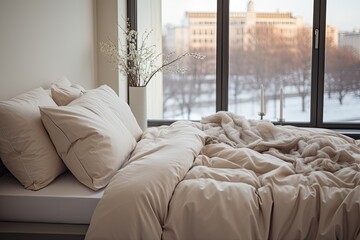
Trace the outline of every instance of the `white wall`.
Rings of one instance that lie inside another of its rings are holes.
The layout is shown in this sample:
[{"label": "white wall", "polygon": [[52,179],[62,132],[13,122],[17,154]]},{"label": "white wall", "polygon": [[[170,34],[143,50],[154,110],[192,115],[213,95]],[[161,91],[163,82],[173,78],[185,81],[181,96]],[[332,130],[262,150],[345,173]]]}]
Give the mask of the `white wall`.
[{"label": "white wall", "polygon": [[87,88],[92,88],[97,85],[96,40],[96,17],[95,0],[0,0],[0,100],[6,99],[39,86],[47,86],[61,76],[67,76],[70,81],[80,84]]},{"label": "white wall", "polygon": [[127,92],[128,94],[127,80],[126,76],[122,76],[118,71],[114,70],[114,66],[109,63],[109,58],[100,52],[99,44],[103,41],[107,42],[109,37],[114,43],[119,38],[124,44],[126,40],[119,30],[118,25],[125,29],[126,23],[125,19],[127,18],[126,4],[126,0],[97,0],[96,5],[97,23],[97,42],[98,68],[98,72],[97,76],[99,85],[106,84],[113,88],[119,95],[123,100],[127,101]]}]

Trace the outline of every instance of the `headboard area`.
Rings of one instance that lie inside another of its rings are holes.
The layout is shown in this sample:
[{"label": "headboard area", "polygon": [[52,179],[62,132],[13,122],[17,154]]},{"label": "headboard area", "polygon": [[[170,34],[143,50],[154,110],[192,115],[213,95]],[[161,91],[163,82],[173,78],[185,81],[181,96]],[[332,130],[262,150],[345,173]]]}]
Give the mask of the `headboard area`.
[{"label": "headboard area", "polygon": [[95,11],[96,5],[95,1],[77,1],[75,5],[73,0],[51,1],[42,0],[38,1],[0,1],[0,34],[1,38],[0,45],[0,100],[5,100],[38,87],[47,87],[59,78],[65,76],[73,83],[80,84],[86,89],[94,88],[96,84],[96,46]]},{"label": "headboard area", "polygon": [[[1,38],[0,45],[0,101],[5,100],[39,87],[48,87],[63,76],[67,77],[72,83],[82,85],[86,90],[96,87],[97,70],[96,63],[96,1],[76,1],[70,0],[54,1],[40,0],[38,1],[0,1],[0,34]],[[0,176],[8,172],[0,159]]]}]

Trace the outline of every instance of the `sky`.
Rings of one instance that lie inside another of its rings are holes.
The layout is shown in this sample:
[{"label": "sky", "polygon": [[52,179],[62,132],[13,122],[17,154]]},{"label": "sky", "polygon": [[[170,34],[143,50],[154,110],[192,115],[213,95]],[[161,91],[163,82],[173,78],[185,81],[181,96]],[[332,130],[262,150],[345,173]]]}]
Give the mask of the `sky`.
[{"label": "sky", "polygon": [[[329,24],[337,27],[339,31],[351,31],[356,28],[360,28],[360,16],[359,12],[360,8],[360,0],[327,0],[327,24]],[[170,24],[178,25],[183,18],[185,11],[208,11],[215,12],[217,0],[162,0],[162,6],[163,24],[172,23]],[[254,0],[255,10],[257,12],[291,12],[296,16],[302,16],[304,20],[304,23],[312,25],[313,5],[313,0]],[[245,12],[248,0],[230,0],[230,11]]]}]

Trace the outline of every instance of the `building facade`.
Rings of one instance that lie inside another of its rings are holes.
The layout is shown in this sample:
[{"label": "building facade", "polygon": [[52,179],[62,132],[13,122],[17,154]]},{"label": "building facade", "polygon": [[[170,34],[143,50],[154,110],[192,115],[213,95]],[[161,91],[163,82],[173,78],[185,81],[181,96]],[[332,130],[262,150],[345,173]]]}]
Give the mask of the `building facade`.
[{"label": "building facade", "polygon": [[359,57],[360,57],[360,29],[356,29],[352,32],[340,32],[339,35],[339,46],[342,47],[350,47],[353,52]]},{"label": "building facade", "polygon": [[[255,36],[256,32],[262,34],[267,31],[271,31],[283,40],[290,45],[295,45],[298,34],[303,34],[306,30],[311,42],[311,36],[312,26],[303,23],[303,16],[295,16],[290,12],[255,12],[255,6],[253,0],[248,1],[246,12],[230,12],[229,37],[229,44],[232,48],[245,50],[254,49],[256,46],[256,41],[261,41],[261,38]],[[209,58],[214,57],[216,52],[216,12],[186,12],[182,26],[171,26],[166,29],[166,38],[164,44],[179,52],[188,49],[206,53]],[[336,28],[331,26],[327,26],[326,35],[331,40],[331,44],[338,45],[338,33]],[[359,34],[353,37],[355,40],[350,39],[350,36],[343,36],[343,41],[349,42],[353,41],[357,42]]]}]

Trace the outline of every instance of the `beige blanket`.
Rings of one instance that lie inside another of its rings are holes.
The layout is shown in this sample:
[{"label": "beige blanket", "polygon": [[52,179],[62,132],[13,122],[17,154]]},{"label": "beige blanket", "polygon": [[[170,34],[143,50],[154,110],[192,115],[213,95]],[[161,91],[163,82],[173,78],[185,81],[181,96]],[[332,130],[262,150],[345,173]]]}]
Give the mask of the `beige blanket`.
[{"label": "beige blanket", "polygon": [[173,194],[175,187],[184,177],[192,165],[194,159],[199,153],[204,144],[204,133],[198,129],[193,127],[189,124],[178,122],[169,127],[152,128],[147,130],[143,135],[141,140],[136,147],[129,162],[113,177],[95,211],[86,238],[88,239],[160,239],[163,225],[168,214],[168,204]]},{"label": "beige blanket", "polygon": [[308,173],[314,170],[323,170],[333,172],[350,165],[355,165],[360,163],[360,143],[350,138],[330,130],[323,129],[299,128],[291,126],[282,127],[274,126],[271,122],[250,120],[248,122],[244,117],[228,112],[220,112],[202,119],[203,128],[208,135],[212,136],[210,143],[225,143],[236,148],[249,148],[261,153],[269,154],[287,162],[292,163],[297,173]]},{"label": "beige blanket", "polygon": [[91,239],[330,239],[360,239],[360,148],[358,142],[329,130],[277,126],[265,121],[250,121],[226,112],[220,112],[202,120],[200,124],[179,122],[169,127],[152,128],[146,131],[142,139],[138,144],[129,163],[115,175],[95,211],[86,238]]}]

